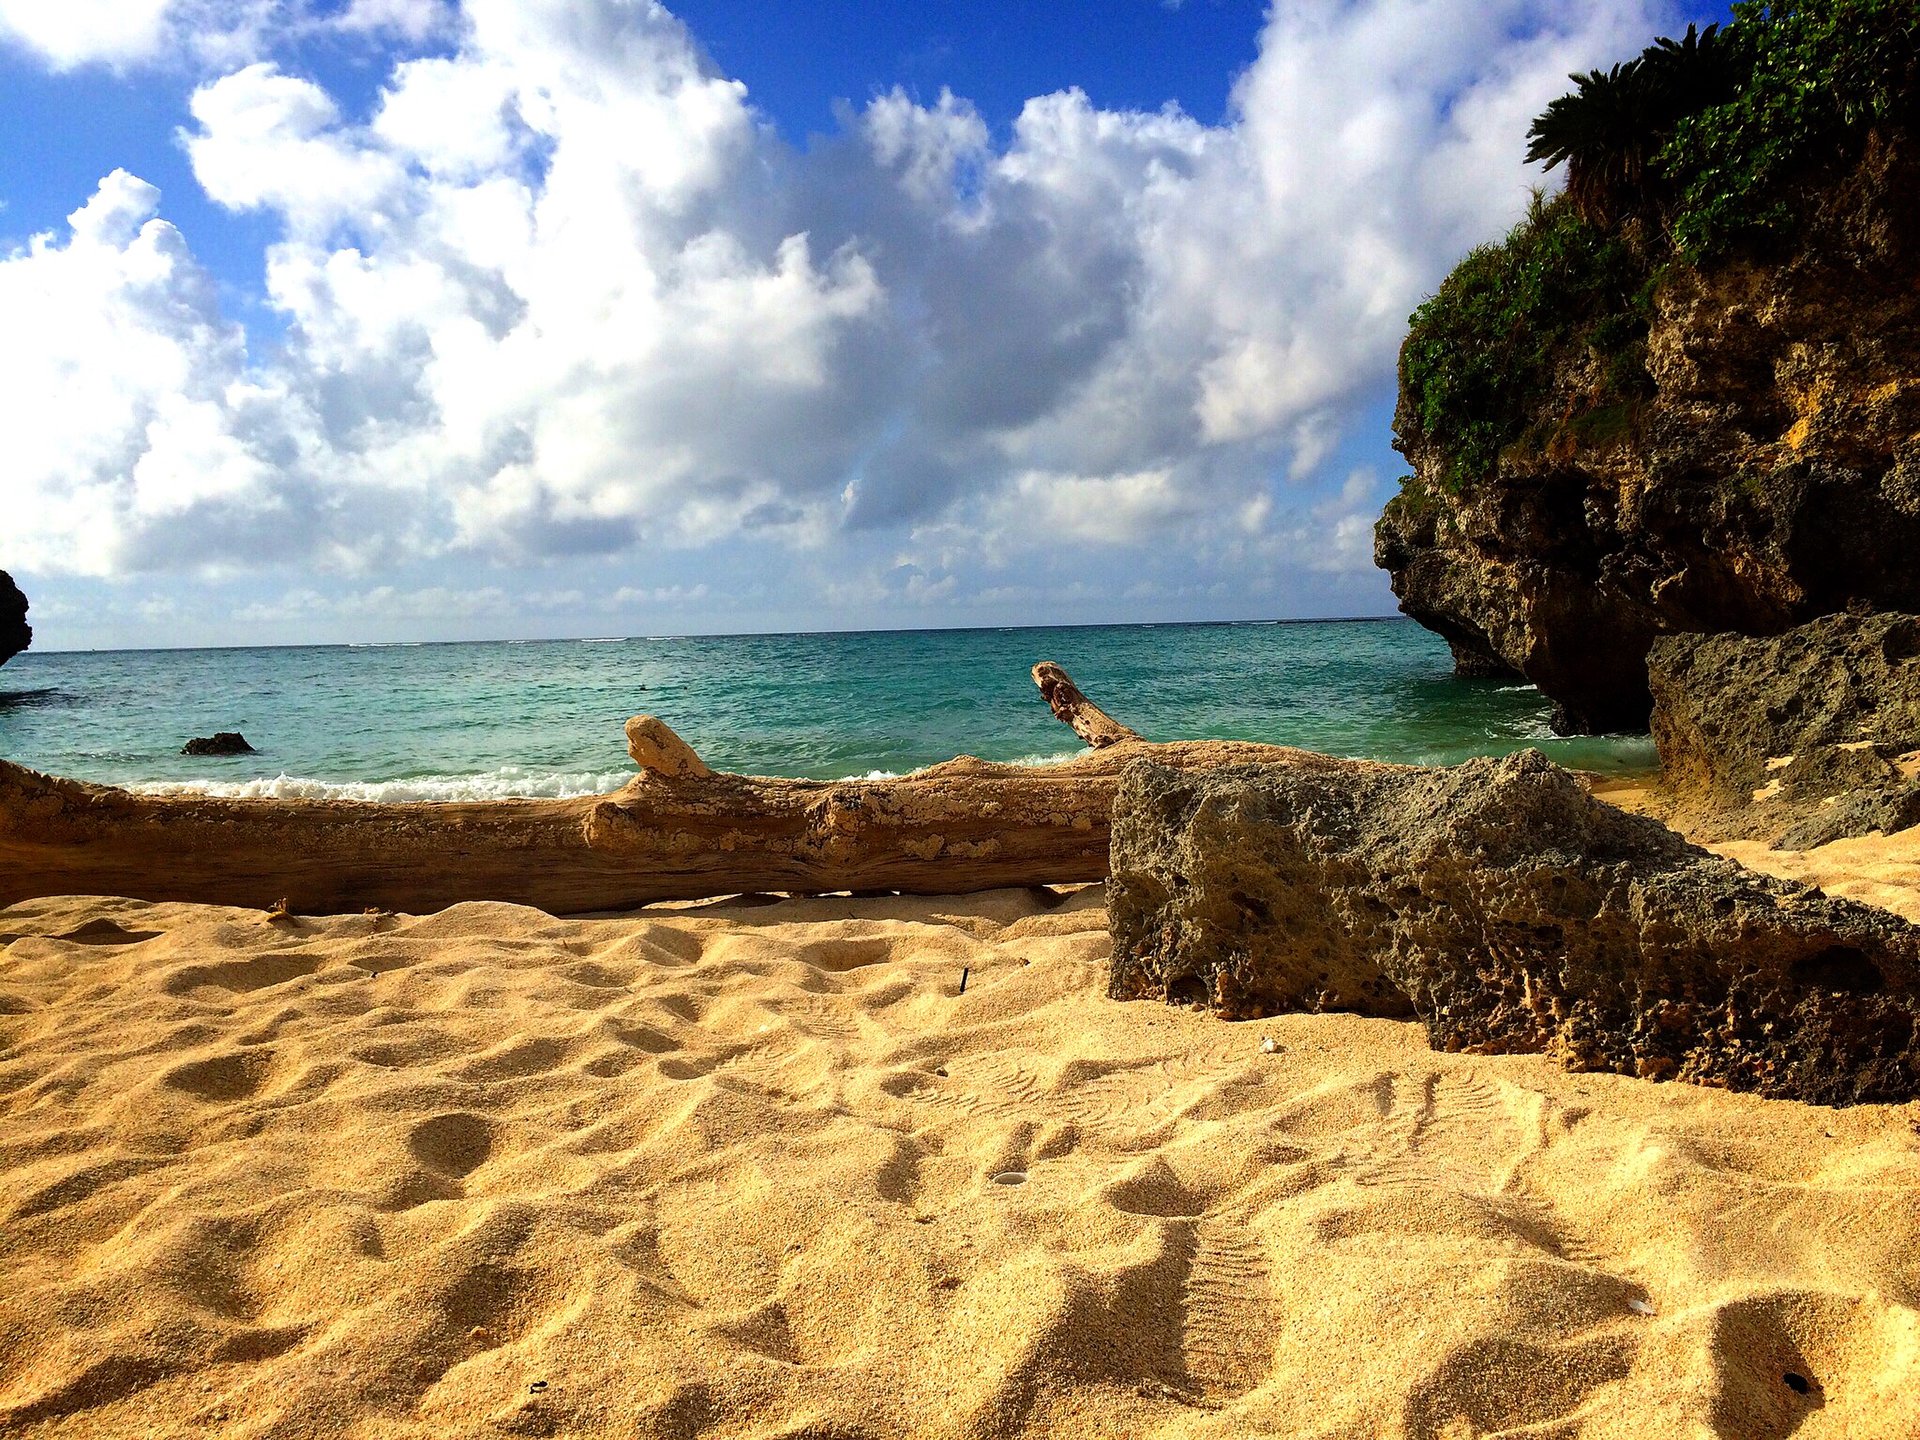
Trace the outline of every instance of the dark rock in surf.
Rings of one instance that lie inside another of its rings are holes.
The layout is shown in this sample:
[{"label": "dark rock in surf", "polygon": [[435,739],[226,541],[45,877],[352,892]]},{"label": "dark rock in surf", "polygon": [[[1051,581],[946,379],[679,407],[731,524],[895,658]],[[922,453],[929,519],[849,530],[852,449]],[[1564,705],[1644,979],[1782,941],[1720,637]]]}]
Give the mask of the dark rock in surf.
[{"label": "dark rock in surf", "polygon": [[1454,1052],[1549,1052],[1570,1068],[1676,1079],[1822,1103],[1903,1102],[1920,1096],[1920,928],[1888,913],[1754,873],[1694,846],[1660,824],[1596,801],[1571,774],[1531,752],[1444,769],[1389,767],[1331,772],[1248,766],[1182,773],[1144,761],[1127,766],[1112,813],[1111,995],[1204,1003],[1232,1018],[1325,1008],[1423,1020],[1435,1046]]},{"label": "dark rock in surf", "polygon": [[201,737],[188,740],[181,753],[191,756],[231,756],[257,753],[239,732],[219,732],[210,737]]}]

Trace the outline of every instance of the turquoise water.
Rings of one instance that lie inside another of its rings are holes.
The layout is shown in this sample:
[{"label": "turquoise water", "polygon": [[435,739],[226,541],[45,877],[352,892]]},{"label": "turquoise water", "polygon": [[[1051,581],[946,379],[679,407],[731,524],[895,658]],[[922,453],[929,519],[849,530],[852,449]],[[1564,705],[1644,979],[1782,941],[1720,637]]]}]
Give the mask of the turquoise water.
[{"label": "turquoise water", "polygon": [[[39,769],[96,781],[259,794],[342,794],[391,800],[577,794],[612,789],[631,776],[621,726],[635,712],[659,714],[718,769],[827,779],[903,772],[964,753],[991,759],[1040,761],[1074,754],[1078,740],[1052,717],[1028,675],[1038,659],[1061,662],[1095,701],[1151,739],[1238,738],[1395,761],[1441,763],[1536,745],[1566,765],[1607,771],[1651,769],[1654,756],[1645,738],[1555,739],[1547,728],[1548,705],[1530,687],[1455,679],[1444,643],[1409,621],[1398,620],[620,639],[392,646],[23,654],[0,670],[0,756]],[[190,736],[239,729],[260,754],[196,760],[177,753]]]}]

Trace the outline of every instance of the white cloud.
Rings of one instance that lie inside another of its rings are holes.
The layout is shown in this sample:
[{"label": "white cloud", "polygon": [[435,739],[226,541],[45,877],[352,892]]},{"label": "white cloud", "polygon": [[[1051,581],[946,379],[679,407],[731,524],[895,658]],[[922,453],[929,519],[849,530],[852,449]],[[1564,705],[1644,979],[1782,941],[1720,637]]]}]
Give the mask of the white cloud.
[{"label": "white cloud", "polygon": [[242,64],[305,38],[324,33],[421,44],[451,32],[457,19],[457,0],[351,0],[342,8],[325,0],[0,0],[0,40],[26,49],[59,71],[100,64],[119,69],[182,58],[210,65]]},{"label": "white cloud", "polygon": [[166,37],[166,20],[173,0],[0,0],[0,37],[34,51],[57,68],[64,69],[90,62],[120,63],[145,57],[160,49]]},{"label": "white cloud", "polygon": [[330,95],[312,82],[283,74],[272,62],[258,62],[197,90],[189,105],[199,130],[188,138],[187,147],[197,180],[211,199],[233,210],[275,210],[296,239],[322,241],[350,220],[372,221],[386,209],[406,177],[403,165],[392,155],[348,142],[340,136],[340,114]]},{"label": "white cloud", "polygon": [[[368,119],[349,117],[321,86],[268,59],[242,65],[195,89],[185,143],[198,181],[219,205],[271,215],[282,233],[266,257],[267,296],[286,326],[277,351],[252,355],[147,185],[118,172],[58,236],[0,262],[0,311],[22,317],[0,376],[0,420],[24,448],[30,559],[48,572],[287,563],[355,568],[464,551],[512,561],[735,540],[825,557],[867,532],[914,536],[912,549],[817,591],[942,601],[1048,544],[1181,556],[1195,575],[1275,565],[1342,573],[1362,570],[1378,483],[1323,473],[1360,407],[1382,392],[1407,313],[1459,253],[1518,214],[1531,178],[1519,162],[1526,117],[1565,86],[1564,72],[1634,48],[1670,16],[1657,0],[1596,7],[1565,0],[1299,0],[1276,9],[1222,125],[1178,112],[1104,112],[1074,89],[1029,101],[1002,147],[966,100],[883,94],[804,155],[784,144],[671,15],[639,0],[468,0],[457,26],[424,0],[357,0],[325,24],[459,38],[448,53],[397,62]],[[0,0],[0,23],[61,64],[125,57],[14,24],[15,0]],[[150,36],[187,12],[150,5]],[[254,8],[232,0],[230,35]]]},{"label": "white cloud", "polygon": [[[207,410],[212,408],[215,431],[225,430],[226,385],[239,371],[243,349],[241,332],[220,318],[211,283],[194,263],[179,232],[156,216],[159,192],[134,176],[116,170],[69,220],[70,238],[63,246],[47,235],[0,263],[0,313],[8,317],[10,344],[0,350],[0,432],[9,435],[8,478],[13,544],[24,565],[102,573],[130,563],[129,528],[162,523],[192,502],[179,480],[193,450],[208,451]],[[214,488],[230,493],[235,480],[229,463],[222,463]]]}]

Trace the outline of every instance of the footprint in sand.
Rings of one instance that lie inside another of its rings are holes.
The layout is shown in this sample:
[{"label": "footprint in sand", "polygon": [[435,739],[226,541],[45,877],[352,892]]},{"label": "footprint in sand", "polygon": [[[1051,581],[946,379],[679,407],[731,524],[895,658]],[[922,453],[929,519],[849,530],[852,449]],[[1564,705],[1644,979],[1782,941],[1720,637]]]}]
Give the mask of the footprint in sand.
[{"label": "footprint in sand", "polygon": [[129,931],[111,919],[100,918],[89,921],[74,929],[52,938],[71,943],[104,946],[116,946],[137,944],[160,936],[161,931]]},{"label": "footprint in sand", "polygon": [[423,1166],[451,1179],[461,1179],[487,1161],[493,1150],[495,1141],[494,1124],[482,1116],[465,1112],[453,1112],[435,1116],[416,1124],[407,1135],[408,1148]]},{"label": "footprint in sand", "polygon": [[1233,1399],[1260,1386],[1273,1371],[1275,1318],[1265,1251],[1257,1236],[1235,1217],[1200,1217],[1186,1237],[1187,1270],[1182,1292],[1182,1352],[1187,1374],[1194,1386],[1210,1398]]},{"label": "footprint in sand", "polygon": [[174,1067],[161,1075],[161,1084],[207,1103],[222,1104],[246,1100],[258,1093],[265,1084],[273,1058],[272,1050],[256,1049],[228,1053]]}]

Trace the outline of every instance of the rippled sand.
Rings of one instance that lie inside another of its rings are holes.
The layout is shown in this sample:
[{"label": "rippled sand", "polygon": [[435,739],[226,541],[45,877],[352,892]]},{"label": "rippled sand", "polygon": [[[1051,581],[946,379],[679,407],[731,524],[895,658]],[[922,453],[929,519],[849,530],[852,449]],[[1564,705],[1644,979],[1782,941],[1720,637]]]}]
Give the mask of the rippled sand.
[{"label": "rippled sand", "polygon": [[0,1435],[704,1436],[1080,1435],[1912,1437],[1920,1424],[1920,1106],[1833,1111],[1616,1077],[1564,1075],[1537,1058],[1436,1056],[1414,1025],[1333,1015],[1241,1024],[1103,997],[1106,938],[1099,888],[934,901],[802,901],[566,923],[514,906],[465,905],[433,917],[275,921],[255,912],[105,900],[35,901],[0,913]]}]

